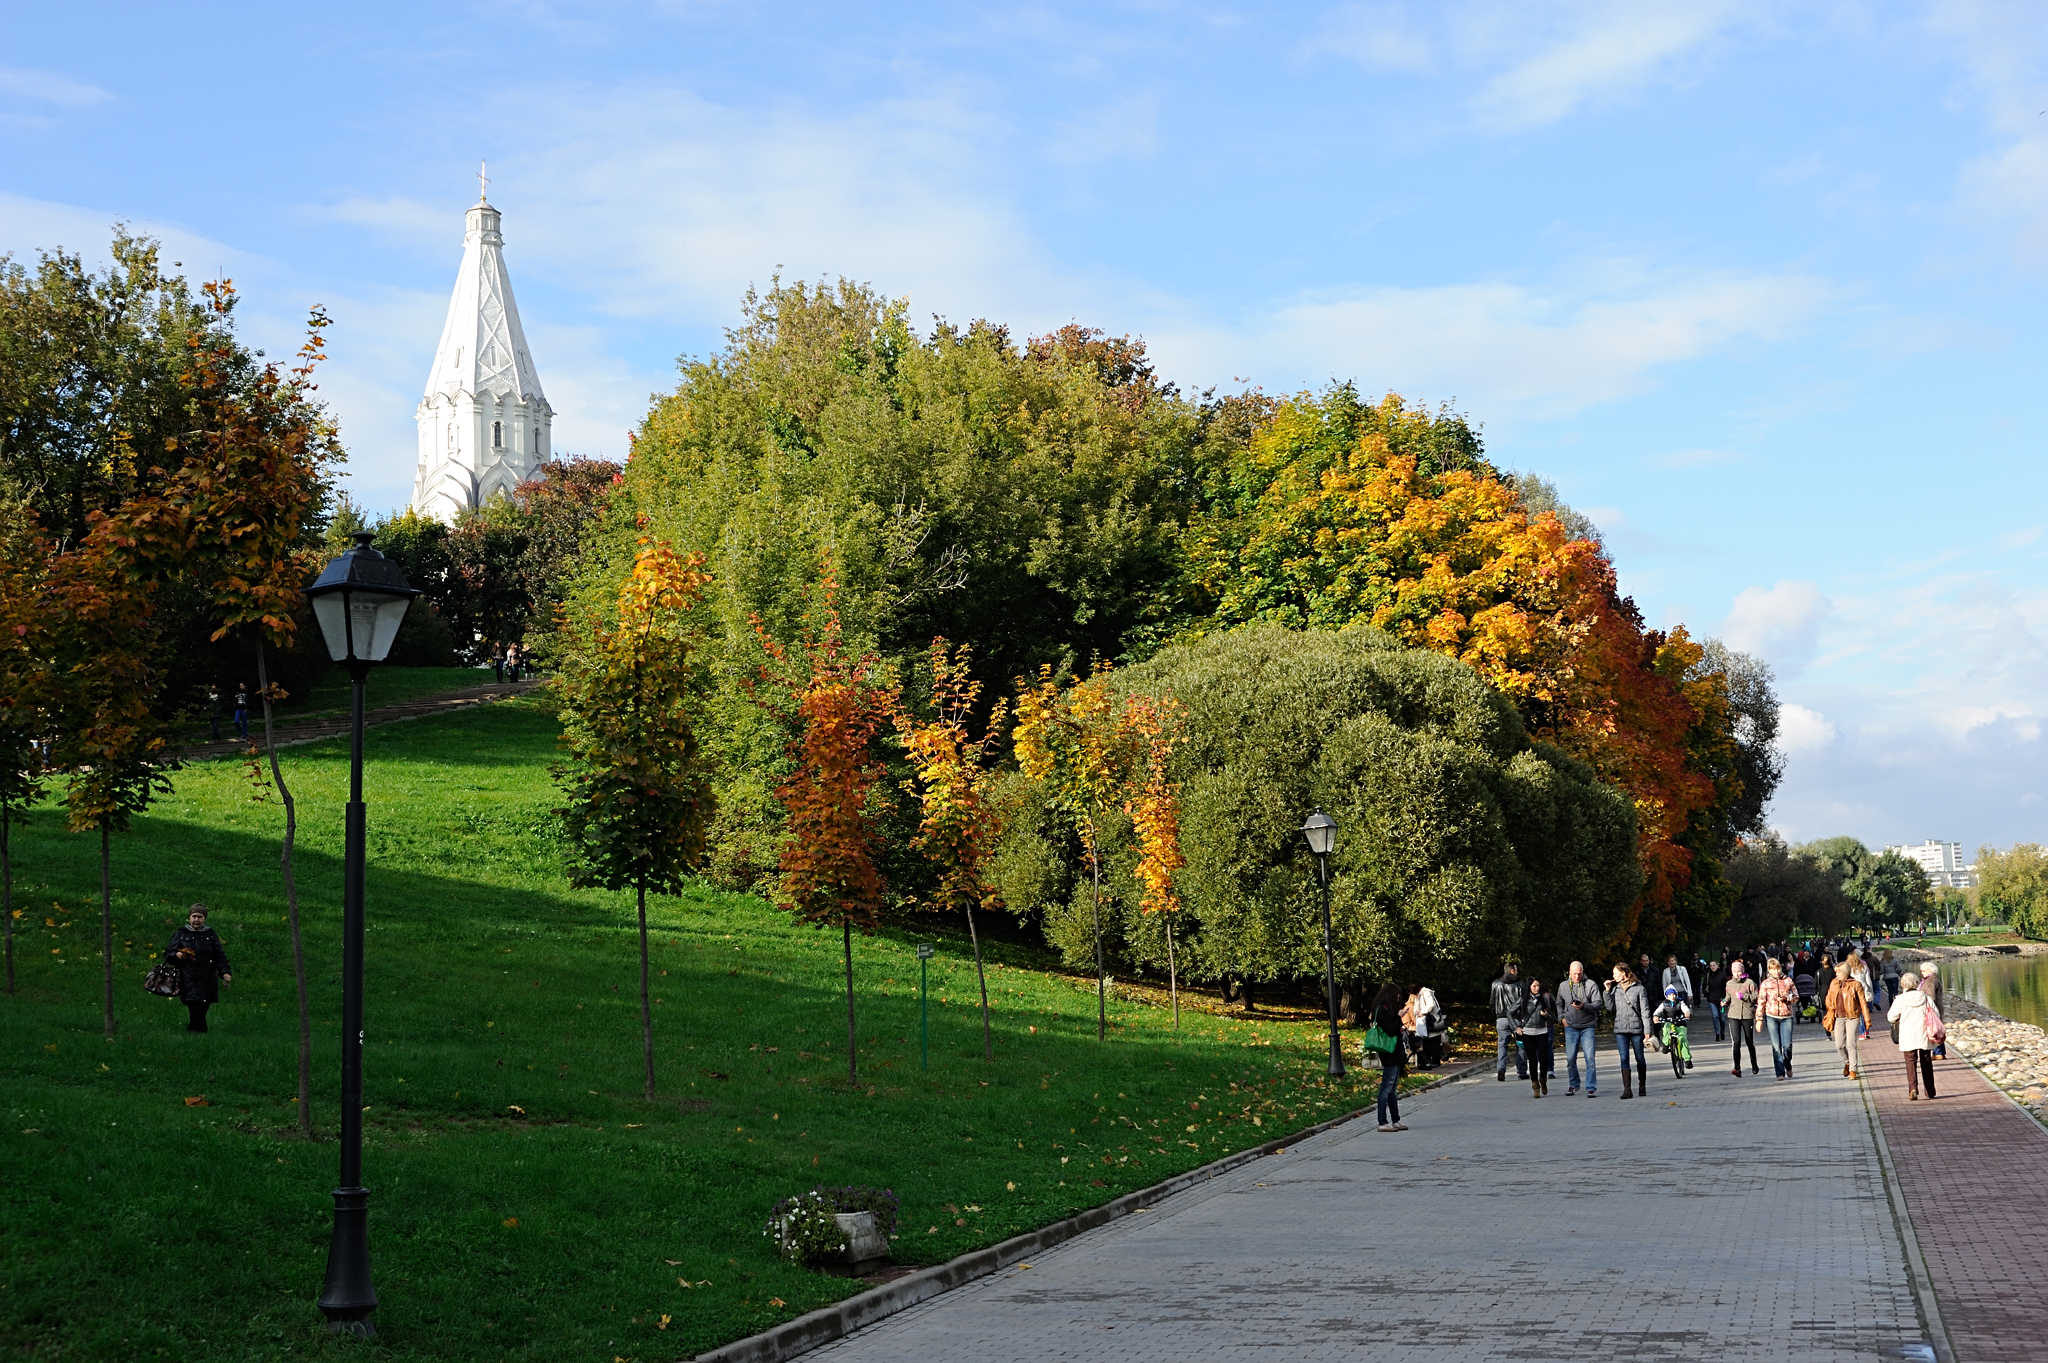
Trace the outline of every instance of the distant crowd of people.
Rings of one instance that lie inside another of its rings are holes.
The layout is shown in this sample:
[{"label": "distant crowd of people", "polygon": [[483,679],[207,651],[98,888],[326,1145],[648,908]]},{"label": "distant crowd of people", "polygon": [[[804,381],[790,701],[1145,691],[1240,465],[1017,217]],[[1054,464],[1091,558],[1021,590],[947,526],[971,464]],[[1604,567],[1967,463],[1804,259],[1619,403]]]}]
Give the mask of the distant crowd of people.
[{"label": "distant crowd of people", "polygon": [[[1780,942],[1689,964],[1670,954],[1660,970],[1648,955],[1612,967],[1606,980],[1595,978],[1576,960],[1555,985],[1508,963],[1489,989],[1496,1030],[1495,1079],[1504,1083],[1511,1066],[1537,1099],[1548,1096],[1562,1051],[1567,1095],[1598,1097],[1598,1032],[1603,1019],[1609,1023],[1624,1101],[1648,1094],[1649,1050],[1667,1056],[1676,1080],[1695,1068],[1689,1028],[1696,1012],[1705,1012],[1716,1044],[1729,1044],[1733,1077],[1759,1073],[1757,1036],[1765,1036],[1779,1083],[1793,1078],[1794,1028],[1802,1021],[1818,1022],[1834,1046],[1844,1079],[1860,1078],[1861,1050],[1876,1019],[1882,1019],[1905,1058],[1909,1099],[1935,1098],[1934,1059],[1946,1057],[1942,986],[1934,960],[1913,969],[1866,939],[1792,945]],[[1406,1131],[1399,1118],[1398,1079],[1409,1068],[1428,1069],[1443,1062],[1448,1028],[1441,1002],[1427,985],[1386,985],[1375,1000],[1367,1053],[1382,1065],[1378,1118],[1381,1131]]]}]

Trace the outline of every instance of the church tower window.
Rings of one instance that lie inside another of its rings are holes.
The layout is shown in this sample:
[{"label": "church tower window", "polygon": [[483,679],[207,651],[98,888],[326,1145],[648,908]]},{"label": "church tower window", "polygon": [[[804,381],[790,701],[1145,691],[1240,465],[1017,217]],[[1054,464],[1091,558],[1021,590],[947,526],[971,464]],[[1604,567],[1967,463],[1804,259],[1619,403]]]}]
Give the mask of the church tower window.
[{"label": "church tower window", "polygon": [[503,430],[502,421],[494,420],[492,424],[492,442],[493,448],[503,448]]}]

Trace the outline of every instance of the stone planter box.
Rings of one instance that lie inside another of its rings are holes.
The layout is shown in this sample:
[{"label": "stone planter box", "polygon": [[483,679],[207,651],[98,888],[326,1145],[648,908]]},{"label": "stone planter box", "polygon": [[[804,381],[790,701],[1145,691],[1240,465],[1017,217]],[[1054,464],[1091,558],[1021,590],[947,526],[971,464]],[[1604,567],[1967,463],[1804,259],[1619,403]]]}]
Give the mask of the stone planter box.
[{"label": "stone planter box", "polygon": [[[852,1213],[835,1213],[835,1220],[847,1246],[837,1254],[818,1261],[814,1266],[819,1270],[841,1276],[860,1276],[872,1271],[886,1261],[889,1251],[888,1239],[880,1232],[874,1212],[864,1211]],[[784,1253],[787,1248],[785,1219]]]}]

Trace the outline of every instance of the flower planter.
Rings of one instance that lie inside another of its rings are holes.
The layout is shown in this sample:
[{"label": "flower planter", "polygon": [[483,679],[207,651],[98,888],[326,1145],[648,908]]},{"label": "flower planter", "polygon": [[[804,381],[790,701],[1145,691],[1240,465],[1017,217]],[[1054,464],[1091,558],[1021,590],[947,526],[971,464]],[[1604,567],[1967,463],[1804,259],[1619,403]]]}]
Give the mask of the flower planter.
[{"label": "flower planter", "polygon": [[[841,1276],[859,1276],[872,1271],[886,1261],[889,1251],[888,1241],[879,1228],[875,1213],[868,1211],[851,1213],[834,1213],[834,1219],[845,1241],[845,1248],[811,1265],[821,1271]],[[786,1217],[780,1223],[784,1228],[784,1248],[787,1253]]]}]

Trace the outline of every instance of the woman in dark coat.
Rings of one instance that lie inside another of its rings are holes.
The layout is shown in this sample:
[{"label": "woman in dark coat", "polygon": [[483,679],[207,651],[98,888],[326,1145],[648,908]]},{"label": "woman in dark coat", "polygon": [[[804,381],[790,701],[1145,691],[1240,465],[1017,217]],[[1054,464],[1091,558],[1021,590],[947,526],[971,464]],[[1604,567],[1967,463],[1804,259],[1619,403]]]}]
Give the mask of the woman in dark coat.
[{"label": "woman in dark coat", "polygon": [[1407,1057],[1400,1016],[1404,996],[1398,984],[1388,983],[1382,987],[1375,1001],[1373,1021],[1381,1030],[1396,1038],[1394,1051],[1377,1053],[1381,1068],[1381,1081],[1378,1093],[1378,1131],[1383,1132],[1400,1132],[1409,1129],[1400,1122],[1398,1103],[1398,1083],[1406,1064]]},{"label": "woman in dark coat", "polygon": [[207,925],[208,911],[204,904],[193,904],[185,925],[175,932],[165,952],[164,959],[180,968],[180,997],[189,1010],[188,1031],[205,1033],[208,1029],[206,1020],[208,1008],[219,999],[218,983],[232,981],[231,970],[218,934]]}]

